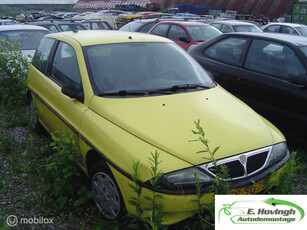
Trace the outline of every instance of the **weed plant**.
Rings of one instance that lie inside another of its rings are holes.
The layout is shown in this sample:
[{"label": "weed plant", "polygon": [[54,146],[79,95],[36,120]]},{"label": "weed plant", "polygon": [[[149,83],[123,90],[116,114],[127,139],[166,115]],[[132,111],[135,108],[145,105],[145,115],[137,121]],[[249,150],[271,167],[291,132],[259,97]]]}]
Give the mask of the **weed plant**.
[{"label": "weed plant", "polygon": [[[133,162],[133,172],[132,176],[133,184],[129,183],[129,187],[136,193],[136,197],[130,197],[129,203],[135,207],[137,215],[130,214],[126,215],[131,218],[132,223],[128,225],[129,228],[134,229],[142,229],[144,228],[149,229],[148,222],[152,230],[165,229],[167,227],[162,225],[162,212],[163,206],[162,202],[158,202],[158,200],[162,201],[163,197],[155,191],[160,187],[156,184],[163,174],[158,168],[161,161],[159,161],[159,154],[156,150],[155,153],[151,153],[151,157],[148,158],[151,166],[151,170],[150,170],[152,177],[149,181],[152,187],[152,197],[148,196],[143,196],[144,199],[150,202],[150,206],[146,207],[141,205],[142,195],[141,197],[142,192],[142,188],[139,183],[140,170],[142,166],[140,161]],[[144,223],[142,220],[142,215],[145,210],[150,213],[148,217]]]},{"label": "weed plant", "polygon": [[[49,144],[53,151],[53,154],[45,158],[45,167],[43,171],[45,182],[42,186],[40,193],[41,198],[56,211],[64,209],[70,199],[74,200],[76,207],[80,206],[88,202],[92,197],[92,193],[83,185],[85,180],[80,180],[81,176],[81,172],[79,168],[76,163],[76,160],[79,156],[79,151],[77,147],[75,139],[70,137],[66,136],[60,138],[53,136],[53,141]],[[53,202],[56,201],[56,204]]]},{"label": "weed plant", "polygon": [[0,95],[1,105],[10,107],[24,105],[26,102],[26,85],[27,73],[29,66],[29,62],[23,55],[20,49],[20,44],[16,41],[9,40],[11,41],[4,40],[0,40]]}]

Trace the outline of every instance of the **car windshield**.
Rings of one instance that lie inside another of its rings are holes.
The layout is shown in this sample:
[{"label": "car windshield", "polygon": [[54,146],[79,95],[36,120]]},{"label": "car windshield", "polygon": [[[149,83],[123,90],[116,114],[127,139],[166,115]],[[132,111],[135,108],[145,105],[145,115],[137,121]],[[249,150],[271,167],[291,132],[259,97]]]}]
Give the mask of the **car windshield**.
[{"label": "car windshield", "polygon": [[263,31],[255,26],[251,25],[236,25],[234,26],[233,27],[236,32],[261,32]]},{"label": "car windshield", "polygon": [[49,34],[49,31],[39,30],[14,30],[11,31],[1,31],[0,36],[0,40],[14,40],[20,43],[20,46],[21,50],[36,50],[38,47],[41,39],[47,34]]},{"label": "car windshield", "polygon": [[202,42],[213,38],[221,34],[218,30],[210,26],[189,26],[187,27],[186,27],[192,38],[195,42]]},{"label": "car windshield", "polygon": [[201,87],[196,89],[215,87],[215,84],[202,67],[180,47],[173,43],[148,42],[144,43],[130,43],[108,44],[98,45],[85,47],[84,51],[89,72],[94,90],[96,94],[124,91],[135,91],[166,90],[169,88],[193,84]]},{"label": "car windshield", "polygon": [[307,37],[307,27],[295,27],[295,29],[297,29],[301,35]]}]

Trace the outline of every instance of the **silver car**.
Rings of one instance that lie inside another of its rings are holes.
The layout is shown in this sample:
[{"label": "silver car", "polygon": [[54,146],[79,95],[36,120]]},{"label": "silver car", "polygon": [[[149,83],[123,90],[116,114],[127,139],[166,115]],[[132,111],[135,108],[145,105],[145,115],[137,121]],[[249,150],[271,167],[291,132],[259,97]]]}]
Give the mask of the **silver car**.
[{"label": "silver car", "polygon": [[307,37],[307,26],[305,25],[293,23],[270,23],[266,25],[261,27],[261,28],[264,32],[283,33],[292,35],[296,35],[303,36]]},{"label": "silver car", "polygon": [[24,56],[28,58],[30,60],[29,56],[33,56],[35,52],[39,45],[40,41],[45,35],[50,33],[49,30],[39,26],[29,25],[2,25],[4,26],[0,26],[0,40],[5,40],[12,41],[14,40],[20,43],[20,48]]}]

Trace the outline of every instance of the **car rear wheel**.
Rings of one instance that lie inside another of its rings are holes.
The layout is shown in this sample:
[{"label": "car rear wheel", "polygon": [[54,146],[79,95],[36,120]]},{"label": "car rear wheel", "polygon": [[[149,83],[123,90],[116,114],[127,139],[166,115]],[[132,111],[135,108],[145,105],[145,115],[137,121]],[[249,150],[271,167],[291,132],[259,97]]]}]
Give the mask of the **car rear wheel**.
[{"label": "car rear wheel", "polygon": [[39,122],[37,113],[37,109],[35,104],[32,99],[30,99],[29,106],[29,119],[31,128],[37,133],[40,133],[42,131],[42,127],[40,123]]},{"label": "car rear wheel", "polygon": [[116,182],[110,170],[104,161],[100,161],[93,166],[90,170],[90,174],[92,191],[94,200],[96,204],[103,216],[107,219],[114,219],[118,217],[122,213],[123,202],[121,194]]}]

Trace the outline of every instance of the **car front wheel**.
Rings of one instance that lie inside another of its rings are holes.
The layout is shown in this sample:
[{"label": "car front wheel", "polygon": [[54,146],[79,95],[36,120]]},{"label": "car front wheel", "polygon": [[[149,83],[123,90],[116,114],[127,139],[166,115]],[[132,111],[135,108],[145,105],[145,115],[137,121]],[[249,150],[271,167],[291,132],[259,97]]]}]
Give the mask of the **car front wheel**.
[{"label": "car front wheel", "polygon": [[90,170],[90,174],[92,191],[94,200],[97,206],[104,217],[108,219],[114,219],[120,216],[123,204],[120,191],[112,174],[110,170],[104,161],[100,161],[93,166]]}]

